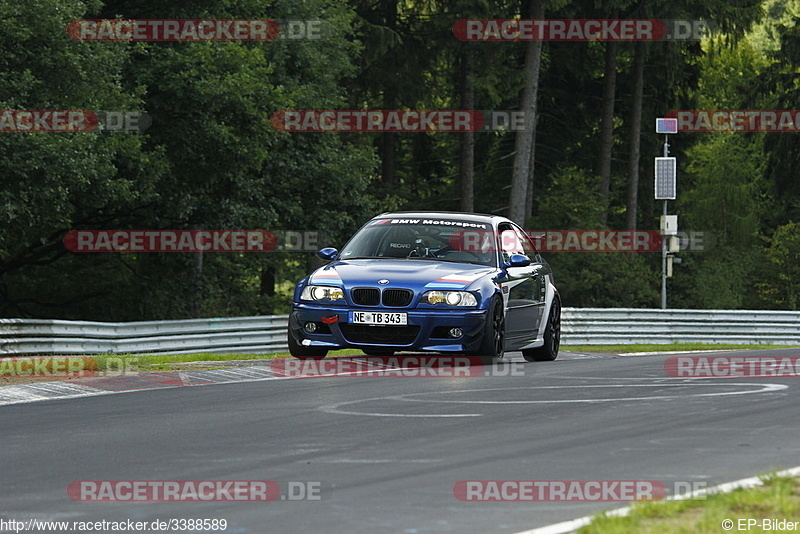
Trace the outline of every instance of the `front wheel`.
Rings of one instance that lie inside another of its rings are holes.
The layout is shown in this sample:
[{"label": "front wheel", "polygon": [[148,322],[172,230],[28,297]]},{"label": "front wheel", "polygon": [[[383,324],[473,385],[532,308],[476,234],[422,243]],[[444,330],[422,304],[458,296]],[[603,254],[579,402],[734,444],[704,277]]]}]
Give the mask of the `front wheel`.
[{"label": "front wheel", "polygon": [[559,298],[554,298],[551,306],[547,324],[544,335],[544,346],[521,351],[525,360],[530,362],[537,361],[552,361],[556,359],[558,354],[560,343],[560,327],[561,307]]},{"label": "front wheel", "polygon": [[489,365],[493,364],[495,360],[502,360],[504,353],[505,331],[504,309],[502,298],[495,296],[490,303],[487,314],[483,337],[481,345],[476,354],[481,360],[484,365]]},{"label": "front wheel", "polygon": [[298,343],[297,342],[292,334],[290,329],[287,329],[287,340],[290,354],[294,357],[300,359],[323,359],[327,354],[328,350],[326,349],[306,347]]}]

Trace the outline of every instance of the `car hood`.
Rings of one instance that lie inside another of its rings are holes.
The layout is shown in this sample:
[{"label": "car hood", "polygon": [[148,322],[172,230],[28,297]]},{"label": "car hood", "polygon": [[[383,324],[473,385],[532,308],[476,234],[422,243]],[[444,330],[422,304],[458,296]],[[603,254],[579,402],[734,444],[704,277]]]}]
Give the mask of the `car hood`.
[{"label": "car hood", "polygon": [[[314,272],[311,276],[310,283],[316,284],[323,283],[342,285],[347,288],[362,286],[373,287],[391,287],[415,289],[421,288],[452,289],[464,289],[476,280],[497,271],[497,269],[486,266],[460,263],[409,259],[356,259],[354,260],[338,260]],[[378,280],[388,280],[388,283],[379,285]]]}]

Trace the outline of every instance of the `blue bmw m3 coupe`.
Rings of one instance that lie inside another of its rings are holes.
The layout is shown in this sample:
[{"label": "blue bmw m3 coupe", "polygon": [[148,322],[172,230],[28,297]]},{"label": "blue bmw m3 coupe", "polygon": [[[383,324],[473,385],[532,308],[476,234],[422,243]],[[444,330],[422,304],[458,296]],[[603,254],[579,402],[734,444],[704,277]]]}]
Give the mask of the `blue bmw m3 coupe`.
[{"label": "blue bmw m3 coupe", "polygon": [[521,351],[527,361],[555,360],[558,354],[560,339],[560,298],[554,283],[552,271],[527,234],[511,220],[501,216],[444,212],[397,212],[381,214],[364,225],[341,249],[325,248],[318,252],[319,257],[330,262],[302,279],[296,286],[288,329],[288,342],[291,354],[299,358],[322,358],[331,350],[346,348],[360,349],[368,355],[385,356],[400,351],[429,351],[473,355],[488,363],[502,359],[505,351]]}]

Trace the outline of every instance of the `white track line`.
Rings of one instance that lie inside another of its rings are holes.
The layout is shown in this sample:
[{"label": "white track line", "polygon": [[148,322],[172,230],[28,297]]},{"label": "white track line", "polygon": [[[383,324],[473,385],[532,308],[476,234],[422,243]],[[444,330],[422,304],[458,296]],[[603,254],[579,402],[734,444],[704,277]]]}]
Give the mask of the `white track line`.
[{"label": "white track line", "polygon": [[662,355],[687,354],[718,353],[733,352],[737,352],[753,350],[771,350],[769,349],[715,349],[717,350],[710,349],[705,350],[696,350],[674,351],[660,351],[640,352],[618,353],[619,356],[639,356]]},{"label": "white track line", "polygon": [[[667,498],[666,501],[677,501],[690,499],[709,494],[724,493],[741,488],[749,488],[764,485],[760,477],[751,477],[694,491]],[[590,524],[594,516],[592,515],[529,530],[518,532],[514,534],[565,534],[573,532],[582,527]],[[606,514],[612,517],[625,517],[632,511],[632,505],[622,508],[610,510]],[[781,477],[788,476],[800,476],[800,466],[777,472],[776,475]]]}]

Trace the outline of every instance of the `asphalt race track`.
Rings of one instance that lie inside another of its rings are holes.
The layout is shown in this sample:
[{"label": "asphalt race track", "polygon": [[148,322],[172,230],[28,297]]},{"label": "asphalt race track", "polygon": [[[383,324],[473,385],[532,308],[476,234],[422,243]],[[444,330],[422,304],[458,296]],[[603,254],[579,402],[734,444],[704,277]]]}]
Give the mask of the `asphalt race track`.
[{"label": "asphalt race track", "polygon": [[[618,502],[462,502],[454,497],[453,486],[463,480],[661,480],[671,492],[675,482],[714,485],[800,464],[800,396],[797,379],[766,377],[697,379],[671,378],[664,372],[665,355],[620,357],[563,353],[556,362],[525,363],[517,352],[509,355],[516,375],[450,378],[343,376],[259,381],[174,388],[0,406],[0,452],[3,467],[0,506],[0,518],[83,521],[120,520],[148,521],[173,518],[227,519],[227,533],[512,533],[626,505]],[[320,483],[321,500],[254,502],[75,502],[66,494],[69,483],[82,480],[264,480]],[[800,355],[797,349],[769,351],[770,356]],[[766,351],[735,353],[765,356]]]}]

